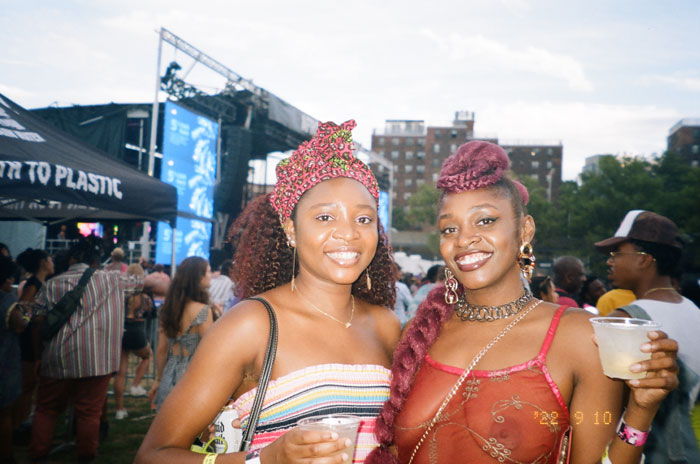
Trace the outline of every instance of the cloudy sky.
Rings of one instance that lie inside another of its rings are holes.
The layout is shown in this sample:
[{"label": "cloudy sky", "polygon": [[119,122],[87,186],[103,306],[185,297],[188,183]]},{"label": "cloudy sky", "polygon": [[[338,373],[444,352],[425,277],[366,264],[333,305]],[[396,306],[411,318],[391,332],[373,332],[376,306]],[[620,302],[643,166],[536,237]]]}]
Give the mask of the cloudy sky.
[{"label": "cloudy sky", "polygon": [[[357,119],[356,139],[369,148],[372,130],[383,128],[385,119],[424,119],[430,125],[449,124],[456,110],[475,111],[477,135],[495,135],[505,142],[520,140],[561,141],[564,147],[564,179],[576,178],[587,156],[602,153],[646,155],[663,152],[670,127],[682,118],[700,118],[700,2],[693,0],[591,0],[583,1],[483,0],[424,1],[404,0],[307,1],[167,0],[86,0],[34,1],[0,0],[0,92],[24,107],[153,101],[158,39],[156,30],[163,26],[243,76],[318,119],[340,121],[351,118]],[[196,66],[186,80],[214,93],[223,83],[213,74]],[[169,46],[163,48],[163,66],[175,59],[187,70],[188,60]]]}]

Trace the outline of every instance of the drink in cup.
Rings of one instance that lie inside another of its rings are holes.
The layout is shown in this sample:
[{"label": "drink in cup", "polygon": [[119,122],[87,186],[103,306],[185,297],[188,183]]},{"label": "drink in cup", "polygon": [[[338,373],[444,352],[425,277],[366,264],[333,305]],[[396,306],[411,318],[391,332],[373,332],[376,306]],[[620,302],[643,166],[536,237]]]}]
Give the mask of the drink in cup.
[{"label": "drink in cup", "polygon": [[638,362],[650,359],[652,353],[645,353],[641,351],[641,345],[649,341],[646,333],[660,328],[660,323],[641,319],[618,317],[599,317],[591,319],[597,340],[600,359],[605,375],[611,378],[626,379],[640,379],[646,377],[646,372],[633,373],[629,370],[629,366]]},{"label": "drink in cup", "polygon": [[341,451],[348,456],[347,463],[351,463],[353,458],[356,442],[358,430],[361,421],[361,417],[347,414],[330,414],[316,417],[302,419],[297,422],[298,427],[303,430],[318,431],[332,431],[337,433],[340,439],[346,438],[351,440],[351,445],[347,448]]}]

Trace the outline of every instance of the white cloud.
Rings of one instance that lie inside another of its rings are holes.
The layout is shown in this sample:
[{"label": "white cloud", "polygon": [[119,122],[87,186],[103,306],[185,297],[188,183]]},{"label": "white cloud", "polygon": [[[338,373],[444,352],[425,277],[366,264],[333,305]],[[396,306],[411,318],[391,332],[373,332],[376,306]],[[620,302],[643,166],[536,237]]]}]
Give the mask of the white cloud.
[{"label": "white cloud", "polygon": [[650,155],[654,153],[660,154],[666,149],[668,129],[682,117],[675,109],[646,105],[622,105],[576,102],[515,102],[511,104],[486,106],[477,110],[477,125],[490,133],[496,133],[501,141],[512,139],[527,139],[562,140],[564,156],[562,177],[566,180],[575,179],[585,163],[585,158],[597,154],[617,154]]},{"label": "white cloud", "polygon": [[542,75],[565,81],[570,89],[583,92],[593,92],[593,84],[586,76],[583,65],[573,57],[532,46],[523,47],[519,49],[513,48],[504,43],[480,35],[464,36],[455,32],[444,36],[427,29],[421,29],[421,35],[435,42],[442,51],[448,54],[451,61],[463,63],[473,69],[487,67],[503,71],[524,72]]},{"label": "white cloud", "polygon": [[655,76],[650,76],[643,80],[643,82],[656,82],[660,83],[683,90],[686,90],[694,92],[700,92],[700,77],[692,77],[653,75]]}]

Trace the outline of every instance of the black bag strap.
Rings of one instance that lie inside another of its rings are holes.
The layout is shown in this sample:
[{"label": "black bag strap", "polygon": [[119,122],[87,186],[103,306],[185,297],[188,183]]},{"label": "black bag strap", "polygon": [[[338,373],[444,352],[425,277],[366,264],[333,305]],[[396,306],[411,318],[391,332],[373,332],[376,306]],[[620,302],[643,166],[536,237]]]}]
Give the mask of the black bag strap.
[{"label": "black bag strap", "polygon": [[81,277],[73,291],[76,297],[82,297],[82,293],[84,292],[85,287],[94,273],[96,269],[92,267],[88,267],[84,272]]},{"label": "black bag strap", "polygon": [[68,312],[57,315],[57,318],[54,322],[49,318],[42,328],[42,338],[46,341],[51,340],[70,319],[72,315],[76,310],[85,288],[95,271],[95,268],[89,267],[83,272],[76,286],[64,294],[54,306],[57,306],[65,304],[64,300],[70,301],[72,300],[75,302]]},{"label": "black bag strap", "polygon": [[270,321],[270,327],[268,343],[257,389],[250,415],[248,425],[243,435],[241,445],[239,451],[247,451],[251,445],[261,410],[264,398],[270,377],[276,353],[278,338],[278,329],[276,315],[271,305],[264,298],[258,297],[252,297],[248,299],[258,301],[264,305],[268,313]]}]

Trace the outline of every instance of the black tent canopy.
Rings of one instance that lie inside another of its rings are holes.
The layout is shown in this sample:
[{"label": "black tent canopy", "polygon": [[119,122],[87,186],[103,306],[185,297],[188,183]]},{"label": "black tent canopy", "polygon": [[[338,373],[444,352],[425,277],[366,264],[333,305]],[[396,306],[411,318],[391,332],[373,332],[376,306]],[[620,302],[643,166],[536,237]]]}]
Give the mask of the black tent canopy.
[{"label": "black tent canopy", "polygon": [[26,219],[48,222],[70,219],[135,219],[167,222],[174,226],[177,214],[177,192],[175,187],[151,177],[91,147],[79,140],[52,127],[4,96],[0,94],[0,219]]}]

